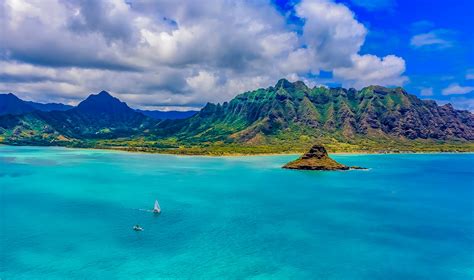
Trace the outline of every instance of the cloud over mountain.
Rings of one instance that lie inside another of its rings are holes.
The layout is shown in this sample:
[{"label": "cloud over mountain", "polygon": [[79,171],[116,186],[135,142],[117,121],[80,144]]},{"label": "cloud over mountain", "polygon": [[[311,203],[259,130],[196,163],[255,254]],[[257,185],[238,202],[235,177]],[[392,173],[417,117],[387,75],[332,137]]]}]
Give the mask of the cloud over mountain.
[{"label": "cloud over mountain", "polygon": [[284,14],[268,1],[230,1],[210,0],[204,5],[199,1],[183,0],[178,4],[174,1],[125,1],[121,0],[99,1],[80,0],[54,1],[5,0],[1,3],[0,19],[3,23],[2,38],[8,38],[0,43],[0,91],[17,93],[23,97],[39,101],[75,102],[90,93],[107,89],[133,105],[180,106],[194,106],[210,101],[225,101],[241,91],[268,86],[281,77],[306,80],[316,84],[321,83],[316,77],[321,70],[334,73],[332,81],[347,86],[363,87],[370,84],[399,85],[404,83],[405,60],[394,55],[382,57],[359,53],[368,31],[347,6],[327,0],[303,0],[295,6],[292,13],[302,24],[294,24],[288,14]]}]

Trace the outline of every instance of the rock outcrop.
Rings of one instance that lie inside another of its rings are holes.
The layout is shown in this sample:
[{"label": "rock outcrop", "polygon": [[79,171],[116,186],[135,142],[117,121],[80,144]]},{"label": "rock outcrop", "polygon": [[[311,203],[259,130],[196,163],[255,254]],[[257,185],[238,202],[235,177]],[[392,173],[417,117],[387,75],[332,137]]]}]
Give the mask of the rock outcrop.
[{"label": "rock outcrop", "polygon": [[337,170],[362,169],[364,168],[359,167],[350,167],[339,163],[329,157],[325,148],[321,145],[315,144],[310,150],[297,160],[290,162],[282,168],[290,169],[313,170],[324,170],[328,171]]}]

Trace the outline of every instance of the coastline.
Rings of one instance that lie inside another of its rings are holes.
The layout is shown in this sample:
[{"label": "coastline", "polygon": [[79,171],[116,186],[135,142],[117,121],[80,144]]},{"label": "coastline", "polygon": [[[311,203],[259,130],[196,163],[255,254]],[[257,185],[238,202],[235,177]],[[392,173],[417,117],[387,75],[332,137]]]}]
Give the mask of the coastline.
[{"label": "coastline", "polygon": [[[54,145],[11,145],[0,142],[0,146],[22,147],[51,148],[73,149],[80,150],[93,150],[115,152],[120,152],[142,154],[156,154],[189,157],[241,157],[264,156],[299,156],[303,153],[295,151],[285,152],[277,153],[279,152],[261,153],[241,153],[237,152],[233,153],[232,152],[219,154],[217,153],[186,153],[186,149],[179,152],[174,152],[171,150],[148,150],[148,151],[136,149],[97,147],[74,147]],[[403,154],[403,155],[412,154],[474,154],[474,151],[408,151],[391,151],[379,152],[373,151],[333,152],[328,152],[328,154],[333,155],[353,156],[360,155],[392,155]]]}]

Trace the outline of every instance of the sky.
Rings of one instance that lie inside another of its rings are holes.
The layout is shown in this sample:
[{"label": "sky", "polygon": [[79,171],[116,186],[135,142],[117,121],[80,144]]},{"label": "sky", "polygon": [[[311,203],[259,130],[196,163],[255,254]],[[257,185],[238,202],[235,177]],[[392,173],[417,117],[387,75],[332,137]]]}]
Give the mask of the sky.
[{"label": "sky", "polygon": [[106,90],[135,108],[170,110],[196,109],[208,102],[221,102],[230,100],[239,93],[273,85],[281,78],[304,81],[308,86],[351,87],[359,89],[373,84],[392,87],[401,86],[421,98],[436,100],[439,104],[452,103],[456,108],[474,111],[474,16],[474,1],[468,0],[239,0],[162,0],[158,1],[138,0],[2,0],[0,6],[0,92],[11,92],[24,99],[40,102],[59,102],[75,105],[90,94]]}]

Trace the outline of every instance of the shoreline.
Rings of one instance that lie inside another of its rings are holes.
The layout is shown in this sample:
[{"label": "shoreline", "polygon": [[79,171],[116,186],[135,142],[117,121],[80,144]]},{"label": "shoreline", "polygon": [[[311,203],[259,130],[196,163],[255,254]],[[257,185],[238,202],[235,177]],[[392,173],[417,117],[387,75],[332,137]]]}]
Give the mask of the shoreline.
[{"label": "shoreline", "polygon": [[[153,154],[168,155],[188,157],[241,157],[264,156],[299,156],[303,154],[298,152],[266,153],[234,153],[216,154],[182,153],[176,153],[164,151],[147,151],[133,150],[114,148],[107,148],[101,147],[97,148],[81,147],[54,146],[54,145],[49,146],[43,145],[11,145],[0,142],[0,146],[19,147],[49,148],[73,149],[80,150],[92,150],[114,152],[132,153],[141,154]],[[392,155],[427,154],[474,154],[474,151],[411,151],[389,152],[369,152],[355,151],[353,152],[329,152],[330,155],[341,155],[346,156],[355,155]]]}]

